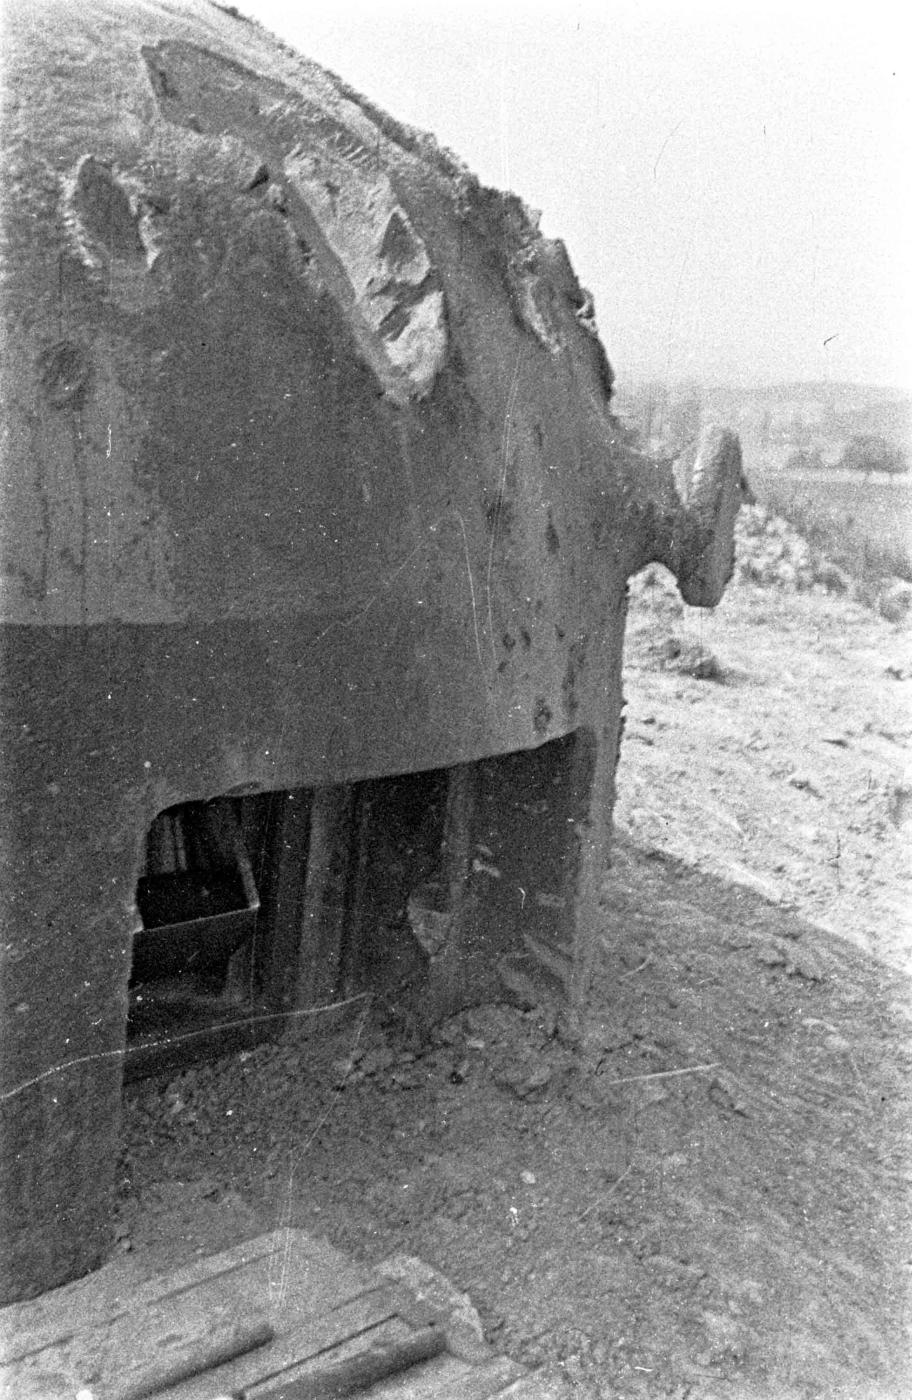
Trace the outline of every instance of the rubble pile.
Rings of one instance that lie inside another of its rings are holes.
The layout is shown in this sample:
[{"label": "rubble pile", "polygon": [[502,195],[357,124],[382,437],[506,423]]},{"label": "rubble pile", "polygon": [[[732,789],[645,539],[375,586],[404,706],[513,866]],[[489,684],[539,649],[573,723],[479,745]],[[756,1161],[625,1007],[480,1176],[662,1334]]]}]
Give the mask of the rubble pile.
[{"label": "rubble pile", "polygon": [[816,561],[809,544],[794,527],[762,506],[754,505],[740,510],[736,525],[736,562],[735,581],[755,583],[765,587],[777,587],[792,591],[804,591],[819,583],[828,591],[845,592],[849,586],[848,576],[828,561]]},{"label": "rubble pile", "polygon": [[736,522],[736,563],[734,583],[749,583],[791,591],[808,591],[846,595],[877,612],[890,623],[902,624],[912,610],[912,584],[901,578],[857,579],[816,549],[786,520],[760,505],[741,509]]}]

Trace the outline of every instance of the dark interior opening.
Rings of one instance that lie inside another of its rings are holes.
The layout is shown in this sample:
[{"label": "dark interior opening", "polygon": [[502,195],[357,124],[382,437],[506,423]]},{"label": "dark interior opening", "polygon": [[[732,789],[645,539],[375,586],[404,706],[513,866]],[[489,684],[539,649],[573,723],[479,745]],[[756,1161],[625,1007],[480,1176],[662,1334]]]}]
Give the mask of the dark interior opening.
[{"label": "dark interior opening", "polygon": [[131,982],[134,987],[178,977],[224,982],[231,957],[254,936],[259,899],[236,805],[226,799],[205,803],[189,803],[167,809],[155,818],[147,835],[144,867],[138,881],[136,900],[143,930],[134,941]]},{"label": "dark interior opening", "polygon": [[232,1048],[233,1041],[255,1042],[280,1032],[284,1012],[334,1003],[363,991],[387,990],[420,971],[422,953],[409,924],[408,905],[413,889],[440,876],[449,785],[448,770],[441,769],[319,789],[303,788],[177,804],[157,814],[147,833],[135,898],[142,926],[134,936],[128,1024],[130,1078]]},{"label": "dark interior opening", "polygon": [[268,794],[252,805],[250,799],[224,798],[176,805],[158,814],[147,831],[143,863],[137,882],[136,903],[141,925],[133,940],[127,1036],[132,1049],[127,1066],[138,1070],[143,1057],[135,1053],[143,1047],[180,1042],[180,1038],[265,1009],[259,954],[264,932],[258,867],[262,873],[263,835],[268,826]]},{"label": "dark interior opening", "polygon": [[578,731],[532,749],[488,757],[477,762],[320,788],[306,787],[180,804],[158,814],[149,828],[135,896],[143,926],[134,938],[126,1067],[131,1078],[281,1034],[289,1016],[306,1016],[314,1030],[350,1015],[338,1005],[367,992],[396,1012],[432,1014],[505,985],[512,990],[542,976],[566,986],[571,964],[578,825],[587,810],[594,747],[588,732]]}]

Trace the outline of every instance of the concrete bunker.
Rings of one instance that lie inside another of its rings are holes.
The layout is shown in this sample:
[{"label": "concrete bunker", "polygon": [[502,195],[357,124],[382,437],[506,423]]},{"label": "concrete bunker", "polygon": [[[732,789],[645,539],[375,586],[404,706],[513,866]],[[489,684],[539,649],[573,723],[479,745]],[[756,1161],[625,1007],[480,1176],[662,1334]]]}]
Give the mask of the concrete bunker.
[{"label": "concrete bunker", "polygon": [[487,189],[430,137],[409,130],[233,12],[204,0],[13,3],[4,6],[4,286],[2,594],[0,673],[5,798],[0,817],[0,949],[1,1303],[32,1296],[86,1272],[106,1256],[123,1075],[141,1069],[170,1014],[199,1051],[226,1046],[230,1021],[279,1034],[283,1017],[369,990],[403,1014],[430,1014],[534,973],[563,989],[568,1028],[585,1008],[608,848],[622,710],[621,669],[628,576],[653,559],[672,569],[687,603],[715,606],[730,574],[742,479],[738,439],[712,427],[672,464],[638,453],[611,411],[611,369],[567,254],[516,197]]}]

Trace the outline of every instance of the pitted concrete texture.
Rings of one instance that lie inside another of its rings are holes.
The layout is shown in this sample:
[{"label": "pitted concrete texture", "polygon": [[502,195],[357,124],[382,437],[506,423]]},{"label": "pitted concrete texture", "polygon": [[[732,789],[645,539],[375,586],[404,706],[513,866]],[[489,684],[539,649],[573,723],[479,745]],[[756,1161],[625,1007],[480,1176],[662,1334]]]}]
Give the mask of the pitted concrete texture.
[{"label": "pitted concrete texture", "polygon": [[149,824],[165,807],[222,794],[311,789],[476,762],[581,734],[573,826],[554,823],[538,837],[563,873],[561,938],[577,1003],[586,996],[594,914],[609,838],[622,701],[620,683],[627,576],[652,558],[669,563],[690,602],[717,602],[732,565],[731,526],[741,479],[737,442],[725,433],[702,444],[698,492],[634,450],[610,409],[611,373],[587,297],[560,242],[546,240],[519,199],[487,189],[428,136],[409,130],[230,10],[202,2],[17,0],[4,6],[3,419],[2,612],[0,674],[6,796],[1,828],[5,1037],[1,1103],[9,1145],[0,1177],[0,1213],[10,1237],[0,1298],[43,1290],[93,1265],[105,1248],[139,869]]}]

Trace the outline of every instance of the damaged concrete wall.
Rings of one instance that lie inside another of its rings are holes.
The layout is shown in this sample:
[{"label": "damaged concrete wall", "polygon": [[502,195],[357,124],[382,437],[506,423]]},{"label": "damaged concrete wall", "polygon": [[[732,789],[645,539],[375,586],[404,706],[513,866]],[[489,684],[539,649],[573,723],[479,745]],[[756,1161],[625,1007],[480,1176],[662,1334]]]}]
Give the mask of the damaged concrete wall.
[{"label": "damaged concrete wall", "polygon": [[594,738],[588,818],[576,827],[574,922],[580,995],[608,834],[621,703],[620,670],[627,573],[654,556],[697,576],[718,519],[737,508],[729,442],[723,494],[703,520],[669,473],[630,454],[609,409],[611,373],[568,258],[515,198],[487,190],[429,137],[406,130],[248,22],[209,4],[52,0],[5,6],[4,64],[2,630],[3,766],[2,1164],[0,1196],[7,1260],[0,1301],[46,1288],[92,1266],[106,1249],[106,1203],[113,1171],[136,881],[144,835],[154,814],[173,803],[220,793],[321,785],[459,763],[528,748],[584,727]]}]

